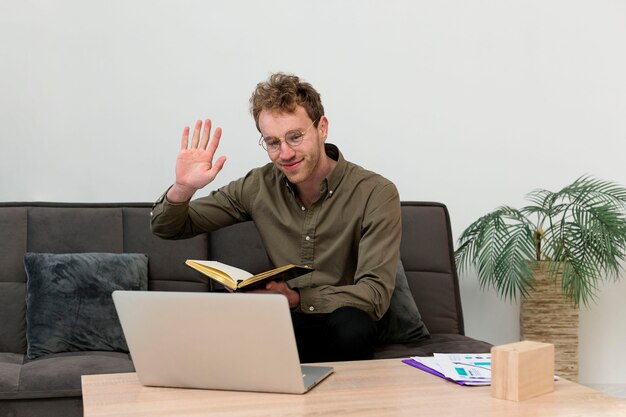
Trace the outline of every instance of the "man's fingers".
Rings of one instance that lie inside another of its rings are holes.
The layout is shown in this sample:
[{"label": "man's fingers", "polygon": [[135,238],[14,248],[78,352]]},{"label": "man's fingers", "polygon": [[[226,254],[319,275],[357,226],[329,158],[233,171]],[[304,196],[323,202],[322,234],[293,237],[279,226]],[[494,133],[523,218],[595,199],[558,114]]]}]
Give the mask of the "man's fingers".
[{"label": "man's fingers", "polygon": [[214,155],[219,145],[220,140],[222,132],[222,129],[218,127],[215,131],[215,132],[211,141],[208,145],[207,151],[212,155]]},{"label": "man's fingers", "polygon": [[206,149],[209,139],[209,137],[211,129],[211,121],[210,119],[206,119],[204,123],[204,127],[202,131],[201,138],[199,146],[200,149]]},{"label": "man's fingers", "polygon": [[181,150],[186,150],[188,147],[188,142],[189,132],[190,130],[188,126],[184,126],[186,127],[184,128],[181,140]]},{"label": "man's fingers", "polygon": [[214,179],[221,170],[225,164],[226,158],[225,156],[220,156],[213,164],[210,170],[211,178]]},{"label": "man's fingers", "polygon": [[195,126],[192,139],[192,143],[191,148],[197,148],[199,143],[200,133],[202,126],[202,121],[198,120],[195,125]]},{"label": "man's fingers", "polygon": [[[222,129],[218,127],[215,131],[210,141],[209,138],[211,133],[212,123],[210,119],[206,119],[203,127],[203,121],[201,120],[196,121],[192,138],[189,144],[189,137],[190,129],[187,125],[183,131],[181,141],[181,150],[193,149],[206,150],[209,154],[209,160],[212,160],[215,153],[219,145],[222,132]],[[221,169],[225,161],[226,157],[220,157],[213,166],[216,174]]]}]

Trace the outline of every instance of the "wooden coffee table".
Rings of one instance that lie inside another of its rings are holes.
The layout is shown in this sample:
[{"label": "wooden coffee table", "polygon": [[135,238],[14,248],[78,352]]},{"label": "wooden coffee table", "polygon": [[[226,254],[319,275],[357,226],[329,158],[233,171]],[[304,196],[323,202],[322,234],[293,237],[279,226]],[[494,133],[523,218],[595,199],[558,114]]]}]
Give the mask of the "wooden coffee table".
[{"label": "wooden coffee table", "polygon": [[167,416],[376,416],[499,416],[530,416],[534,417],[577,416],[626,416],[626,401],[596,391],[563,379],[556,382],[554,392],[522,402],[515,402],[491,398],[490,387],[465,387],[454,384],[402,363],[400,359],[328,363],[334,367],[335,372],[311,391],[303,395],[146,387],[140,384],[135,373],[82,376],[84,417]]}]

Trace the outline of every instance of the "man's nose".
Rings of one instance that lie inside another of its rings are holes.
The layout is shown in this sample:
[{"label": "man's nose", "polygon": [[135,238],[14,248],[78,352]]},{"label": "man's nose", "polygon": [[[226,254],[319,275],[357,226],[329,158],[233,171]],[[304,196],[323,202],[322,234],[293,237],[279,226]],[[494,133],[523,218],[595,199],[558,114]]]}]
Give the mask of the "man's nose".
[{"label": "man's nose", "polygon": [[294,155],[295,153],[292,147],[285,141],[281,141],[280,146],[280,155],[279,155],[282,160],[287,160],[291,159]]}]

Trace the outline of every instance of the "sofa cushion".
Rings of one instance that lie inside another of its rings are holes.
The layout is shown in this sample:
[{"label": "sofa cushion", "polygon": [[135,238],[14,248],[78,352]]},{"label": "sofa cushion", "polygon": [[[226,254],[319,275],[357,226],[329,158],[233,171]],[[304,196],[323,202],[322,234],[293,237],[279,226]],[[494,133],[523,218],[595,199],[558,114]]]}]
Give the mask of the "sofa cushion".
[{"label": "sofa cushion", "polygon": [[26,283],[25,282],[0,282],[0,352],[24,353],[26,349],[25,334],[25,303]]},{"label": "sofa cushion", "polygon": [[53,353],[77,351],[129,351],[112,301],[111,293],[115,290],[146,290],[148,257],[143,254],[86,253],[80,254],[60,254],[26,253],[24,260],[27,276],[26,314],[27,330],[27,356],[31,359],[44,355]]},{"label": "sofa cushion", "polygon": [[388,344],[378,346],[374,354],[374,359],[404,358],[408,358],[412,356],[431,356],[435,353],[462,353],[466,352],[477,353],[489,353],[492,345],[486,342],[480,341],[463,335],[455,334],[432,334],[429,339],[423,340],[417,342]]},{"label": "sofa cushion", "polygon": [[81,396],[81,375],[110,373],[135,372],[129,354],[117,352],[72,352],[46,355],[34,360],[28,360],[24,355],[0,353],[0,400],[68,397]]},{"label": "sofa cushion", "polygon": [[399,259],[398,263],[396,277],[396,285],[390,303],[388,310],[379,323],[379,343],[404,343],[420,341],[429,338],[430,334],[422,320],[418,309],[416,305],[409,286],[402,262]]},{"label": "sofa cushion", "polygon": [[23,264],[23,256],[27,249],[27,232],[28,228],[27,211],[24,207],[4,207],[0,206],[0,352],[10,352],[23,354],[26,348],[25,335],[25,299],[26,279]]},{"label": "sofa cushion", "polygon": [[19,379],[21,367],[24,360],[24,355],[20,354],[4,352],[0,352],[0,400],[7,398],[7,396],[13,395],[17,392],[19,385]]}]

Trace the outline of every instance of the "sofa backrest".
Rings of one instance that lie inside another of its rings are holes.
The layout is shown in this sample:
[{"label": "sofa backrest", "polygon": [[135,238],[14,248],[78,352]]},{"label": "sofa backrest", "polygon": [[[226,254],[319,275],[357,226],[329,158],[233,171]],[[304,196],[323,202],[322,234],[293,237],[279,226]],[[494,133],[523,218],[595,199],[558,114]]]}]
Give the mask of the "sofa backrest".
[{"label": "sofa backrest", "polygon": [[412,293],[425,324],[431,333],[448,333],[465,335],[458,276],[454,258],[451,225],[448,211],[445,205],[432,202],[402,202],[402,213],[403,231],[401,245],[401,257]]},{"label": "sofa backrest", "polygon": [[[185,259],[215,259],[256,273],[272,268],[253,222],[237,224],[211,233],[180,241],[163,240],[152,235],[149,227],[151,203],[0,203],[0,352],[24,353],[26,349],[26,330],[25,315],[26,277],[23,262],[25,252],[70,253],[87,252],[144,253],[149,255],[149,290],[210,291],[215,289],[211,280],[184,265]],[[401,255],[412,292],[425,322],[431,333],[464,333],[457,275],[453,259],[449,215],[444,205],[433,203],[402,202],[403,228]]]},{"label": "sofa backrest", "polygon": [[66,253],[93,252],[132,253],[145,253],[149,255],[149,288],[155,290],[207,291],[209,287],[206,279],[183,264],[186,258],[206,258],[208,251],[208,237],[203,235],[184,241],[178,242],[161,240],[151,234],[149,224],[151,206],[147,204],[68,204],[46,203],[2,203],[0,207],[0,323],[0,352],[24,353],[26,346],[25,298],[26,290],[26,277],[23,262],[25,252]]}]

